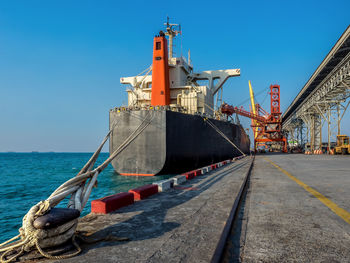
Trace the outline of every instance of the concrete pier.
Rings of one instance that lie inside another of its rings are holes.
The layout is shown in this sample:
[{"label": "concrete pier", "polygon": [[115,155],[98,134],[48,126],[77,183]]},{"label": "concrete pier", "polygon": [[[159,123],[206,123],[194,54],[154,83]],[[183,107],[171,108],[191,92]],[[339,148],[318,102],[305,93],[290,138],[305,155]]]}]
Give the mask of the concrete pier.
[{"label": "concrete pier", "polygon": [[268,154],[264,155],[257,155],[255,161],[244,206],[240,209],[243,215],[232,232],[225,257],[224,262],[350,262],[350,160],[349,156],[305,155],[299,154]]},{"label": "concrete pier", "polygon": [[[114,213],[105,215],[97,215],[91,214],[81,219],[77,230],[84,232],[93,233],[92,238],[108,237],[109,241],[101,241],[97,243],[83,246],[83,253],[73,258],[54,262],[194,262],[209,262],[212,258],[238,193],[241,188],[251,162],[250,156],[195,178],[168,191],[160,193],[138,202],[133,205],[123,208]],[[114,237],[128,237],[130,241],[116,242],[110,241]]]},{"label": "concrete pier", "polygon": [[[221,260],[215,262],[350,262],[350,156],[342,156],[287,154],[262,154],[256,156],[246,189],[243,193]],[[246,157],[188,181],[184,184],[178,185],[168,191],[162,192],[106,215],[91,214],[81,219],[77,230],[89,235],[91,239],[103,239],[91,244],[82,244],[83,252],[77,256],[66,260],[46,261],[55,262],[210,262],[217,253],[217,249],[225,231],[226,224],[249,169],[251,161],[250,157]],[[116,241],[121,237],[128,237],[129,241]]]}]

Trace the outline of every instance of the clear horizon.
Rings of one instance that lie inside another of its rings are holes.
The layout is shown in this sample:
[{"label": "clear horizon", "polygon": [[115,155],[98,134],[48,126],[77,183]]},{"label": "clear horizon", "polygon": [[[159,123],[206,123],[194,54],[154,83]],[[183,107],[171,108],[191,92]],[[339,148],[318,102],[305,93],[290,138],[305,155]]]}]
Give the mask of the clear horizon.
[{"label": "clear horizon", "polygon": [[[251,80],[256,94],[275,83],[280,84],[282,110],[286,109],[299,92],[350,23],[349,15],[350,1],[334,1],[333,5],[341,6],[335,16],[330,16],[329,1],[297,1],[289,2],[273,1],[265,2],[259,1],[241,2],[223,1],[217,5],[204,1],[200,3],[184,1],[171,2],[157,1],[148,2],[136,1],[131,2],[107,1],[30,1],[0,2],[0,92],[1,96],[0,111],[0,152],[94,152],[108,131],[108,109],[127,103],[126,87],[118,83],[121,77],[138,75],[152,63],[153,36],[163,29],[163,24],[169,15],[171,23],[181,23],[183,35],[177,41],[176,54],[186,56],[191,49],[191,59],[196,71],[231,68],[241,68],[241,76],[227,80],[224,90],[224,101],[233,105],[243,105],[247,110],[249,101],[248,80]],[[350,135],[349,109],[342,123],[341,133]],[[256,98],[269,112],[269,100],[264,93]],[[241,117],[244,128],[250,128],[250,120]],[[108,152],[107,144],[102,151]]]}]

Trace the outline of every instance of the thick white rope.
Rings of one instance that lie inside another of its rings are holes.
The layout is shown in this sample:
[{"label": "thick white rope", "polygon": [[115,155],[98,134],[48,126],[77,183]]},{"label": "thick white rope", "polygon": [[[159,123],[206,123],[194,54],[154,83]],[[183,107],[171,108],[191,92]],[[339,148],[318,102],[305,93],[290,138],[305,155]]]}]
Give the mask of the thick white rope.
[{"label": "thick white rope", "polygon": [[[77,209],[81,212],[85,206],[91,193],[92,189],[96,183],[98,175],[105,169],[112,160],[116,157],[138,137],[147,127],[152,122],[154,115],[149,119],[150,112],[148,112],[142,122],[116,150],[111,154],[109,158],[96,168],[91,170],[103,146],[109,137],[116,124],[113,124],[110,130],[100,146],[87,163],[78,174],[78,175],[59,186],[45,201],[42,201],[33,206],[23,218],[23,222],[22,226],[19,230],[20,234],[0,244],[0,253],[3,252],[0,259],[2,263],[11,262],[24,253],[30,251],[35,248],[39,251],[42,256],[52,259],[61,259],[71,257],[78,254],[82,251],[75,241],[75,229],[77,225],[77,219],[71,221],[61,226],[51,229],[46,230],[42,229],[36,229],[33,225],[35,219],[47,213],[50,209],[54,207],[61,201],[71,194],[71,198],[68,207]],[[69,239],[70,237],[77,250],[71,254],[60,256],[53,256],[43,251],[42,247],[49,242],[49,246],[57,245],[61,244]],[[7,259],[4,258],[11,252],[20,248],[15,255]],[[22,239],[18,242],[11,245],[17,239]],[[86,183],[90,177],[90,182]],[[59,244],[55,243],[58,239]]]}]

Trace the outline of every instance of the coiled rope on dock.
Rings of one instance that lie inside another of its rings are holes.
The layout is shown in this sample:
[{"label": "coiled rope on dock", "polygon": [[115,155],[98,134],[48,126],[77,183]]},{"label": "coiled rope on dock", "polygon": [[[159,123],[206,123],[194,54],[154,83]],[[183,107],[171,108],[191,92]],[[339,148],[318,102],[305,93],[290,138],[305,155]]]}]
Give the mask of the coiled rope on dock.
[{"label": "coiled rope on dock", "polygon": [[[93,187],[96,186],[98,176],[108,165],[116,157],[134,141],[147,127],[151,123],[154,116],[150,110],[146,115],[140,124],[125,140],[103,163],[94,169],[92,169],[104,145],[109,138],[114,128],[117,126],[118,122],[113,123],[108,133],[96,151],[76,176],[70,179],[61,185],[45,200],[40,202],[33,206],[23,218],[22,226],[19,230],[18,235],[0,244],[1,263],[7,263],[13,261],[26,252],[32,251],[36,249],[42,256],[51,259],[64,259],[78,255],[82,251],[75,239],[75,232],[78,222],[78,217],[74,219],[52,228],[44,229],[37,228],[33,225],[35,220],[49,213],[51,209],[58,205],[60,202],[70,195],[70,199],[67,206],[71,209],[75,209],[81,212],[87,203]],[[76,249],[73,253],[57,256],[51,255],[42,249],[61,245],[70,240]]]}]

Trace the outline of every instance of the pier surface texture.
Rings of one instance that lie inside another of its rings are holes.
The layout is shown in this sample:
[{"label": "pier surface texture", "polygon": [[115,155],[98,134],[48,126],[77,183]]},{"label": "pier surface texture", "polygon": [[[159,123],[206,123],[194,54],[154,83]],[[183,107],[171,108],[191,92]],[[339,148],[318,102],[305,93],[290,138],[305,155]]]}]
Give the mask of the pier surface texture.
[{"label": "pier surface texture", "polygon": [[78,256],[68,259],[54,262],[168,262],[210,262],[213,256],[234,203],[246,176],[252,159],[249,156],[188,181],[167,191],[152,196],[144,200],[139,201],[132,205],[118,210],[114,213],[104,215],[100,214],[96,215],[91,214],[83,218],[79,223],[78,231],[95,232],[95,238],[106,236],[127,237],[130,241],[116,242],[107,241],[83,246],[83,252]]},{"label": "pier surface texture", "polygon": [[225,226],[249,168],[251,159],[247,157],[190,180],[167,191],[157,194],[110,214],[104,215],[91,214],[81,219],[78,230],[93,233],[91,237],[127,237],[130,241],[102,241],[92,244],[83,244],[83,253],[76,257],[54,262],[209,262],[216,257],[219,262],[350,262],[350,193],[349,156],[308,155],[298,154],[262,154],[256,156],[251,174],[239,206],[221,258],[217,253],[226,230]]},{"label": "pier surface texture", "polygon": [[350,262],[350,193],[349,189],[350,183],[350,156],[307,155],[299,154],[268,154],[256,156],[253,170],[250,179],[250,187],[244,209],[244,214],[240,229],[235,232],[240,232],[239,253],[236,257],[237,261],[232,260],[236,256],[226,255],[225,262],[235,262],[239,261],[246,262]]}]

